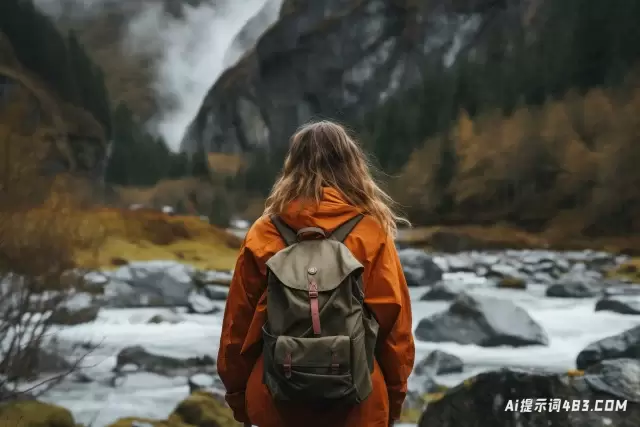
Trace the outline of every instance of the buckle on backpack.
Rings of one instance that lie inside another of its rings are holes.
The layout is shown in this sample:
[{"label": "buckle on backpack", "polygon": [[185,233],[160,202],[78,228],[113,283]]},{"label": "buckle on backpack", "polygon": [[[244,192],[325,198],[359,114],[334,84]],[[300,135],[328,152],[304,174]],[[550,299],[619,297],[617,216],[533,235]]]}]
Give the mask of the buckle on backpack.
[{"label": "buckle on backpack", "polygon": [[285,354],[285,359],[283,365],[285,377],[288,379],[291,377],[292,373],[292,358],[290,353]]},{"label": "buckle on backpack", "polygon": [[308,293],[310,298],[318,298],[318,287],[314,280],[310,281],[309,286]]}]

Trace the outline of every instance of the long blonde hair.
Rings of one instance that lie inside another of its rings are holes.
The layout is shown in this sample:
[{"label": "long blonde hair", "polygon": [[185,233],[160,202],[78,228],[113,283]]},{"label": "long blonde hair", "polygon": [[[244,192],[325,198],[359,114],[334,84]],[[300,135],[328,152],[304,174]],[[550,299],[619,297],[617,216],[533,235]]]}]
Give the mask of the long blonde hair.
[{"label": "long blonde hair", "polygon": [[349,203],[360,208],[375,218],[386,231],[394,237],[397,232],[397,223],[401,222],[410,225],[409,221],[394,212],[395,201],[378,186],[371,174],[371,167],[364,152],[356,141],[350,137],[346,130],[338,124],[328,121],[317,121],[303,126],[291,137],[290,145],[281,174],[276,181],[266,202],[264,215],[278,214],[284,212],[288,204],[296,200],[310,201],[319,204],[322,197],[322,188],[326,186],[331,187],[340,192]]}]

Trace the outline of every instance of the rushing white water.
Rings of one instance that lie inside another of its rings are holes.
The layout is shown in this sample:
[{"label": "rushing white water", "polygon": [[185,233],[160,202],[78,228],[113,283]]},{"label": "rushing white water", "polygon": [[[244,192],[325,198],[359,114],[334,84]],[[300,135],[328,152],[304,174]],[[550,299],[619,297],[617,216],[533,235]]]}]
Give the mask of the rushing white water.
[{"label": "rushing white water", "polygon": [[[165,313],[171,309],[146,308],[142,309],[102,309],[96,322],[65,328],[58,335],[59,341],[65,343],[99,342],[100,346],[86,361],[84,373],[94,381],[86,383],[66,382],[46,395],[45,399],[71,409],[78,422],[95,427],[103,427],[122,417],[166,418],[177,404],[189,394],[189,388],[185,377],[166,377],[146,372],[129,373],[115,388],[111,384],[117,353],[124,347],[138,345],[153,353],[182,358],[209,355],[215,358],[219,341],[222,315],[181,315],[178,323],[149,324],[149,319],[155,315]],[[472,272],[446,273],[445,280],[463,281],[471,294],[486,295],[510,301],[523,308],[549,335],[549,346],[483,348],[473,345],[416,341],[416,363],[436,348],[461,357],[466,368],[463,373],[436,377],[437,383],[452,386],[468,377],[483,371],[503,367],[537,367],[559,372],[574,369],[577,354],[586,346],[593,341],[622,332],[640,323],[640,316],[626,315],[594,310],[596,298],[577,299],[549,298],[545,296],[546,286],[534,283],[529,285],[527,291],[496,288],[490,281]],[[414,327],[425,317],[446,309],[450,303],[442,301],[419,301],[428,288],[419,287],[410,289]],[[409,389],[421,390],[423,378],[414,376],[410,380]],[[211,302],[222,308],[225,302]],[[488,263],[496,260],[487,258]]]}]

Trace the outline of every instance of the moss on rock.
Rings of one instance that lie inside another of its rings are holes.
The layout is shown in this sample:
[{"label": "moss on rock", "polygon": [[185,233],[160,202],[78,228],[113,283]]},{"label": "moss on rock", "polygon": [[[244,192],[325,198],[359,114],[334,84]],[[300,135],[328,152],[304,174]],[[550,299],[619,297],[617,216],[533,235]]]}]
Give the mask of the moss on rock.
[{"label": "moss on rock", "polygon": [[110,427],[191,427],[182,421],[179,417],[172,415],[166,420],[158,420],[142,418],[131,417],[119,419],[119,420],[109,426]]},{"label": "moss on rock", "polygon": [[518,278],[508,276],[504,276],[506,277],[501,278],[496,287],[502,288],[509,289],[526,289],[527,286],[525,280]]},{"label": "moss on rock", "polygon": [[232,411],[227,405],[222,398],[205,391],[197,390],[178,405],[172,414],[178,417],[187,424],[198,427],[233,427],[242,425],[234,420]]},{"label": "moss on rock", "polygon": [[14,401],[0,405],[0,427],[77,427],[70,410],[54,405],[33,400],[26,400],[22,401]]},{"label": "moss on rock", "polygon": [[108,427],[240,427],[243,425],[235,421],[232,411],[227,405],[223,398],[202,390],[198,390],[193,393],[183,401],[179,403],[167,420],[159,420],[131,417],[119,419]]}]

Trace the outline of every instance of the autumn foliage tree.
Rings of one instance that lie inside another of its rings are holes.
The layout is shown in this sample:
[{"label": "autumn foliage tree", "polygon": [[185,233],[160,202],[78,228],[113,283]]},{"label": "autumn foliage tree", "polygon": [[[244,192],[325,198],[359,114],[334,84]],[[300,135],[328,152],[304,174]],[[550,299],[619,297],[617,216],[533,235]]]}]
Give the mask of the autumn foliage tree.
[{"label": "autumn foliage tree", "polygon": [[[425,218],[432,222],[493,223],[504,221],[539,230],[561,227],[571,227],[571,232],[616,234],[640,231],[640,122],[640,86],[637,78],[630,78],[624,86],[614,89],[595,88],[582,96],[570,91],[562,100],[550,100],[539,107],[521,106],[508,116],[495,109],[479,114],[473,119],[463,109],[451,130],[425,142],[424,147],[414,152],[394,186],[397,197],[414,206],[414,216]],[[436,184],[436,172],[440,167],[441,149],[452,142],[455,151],[456,165],[455,174],[446,186]],[[445,214],[435,215],[445,196],[453,201],[451,210]]]}]

